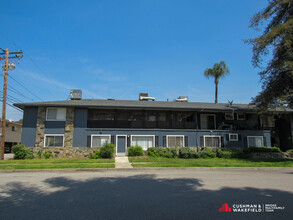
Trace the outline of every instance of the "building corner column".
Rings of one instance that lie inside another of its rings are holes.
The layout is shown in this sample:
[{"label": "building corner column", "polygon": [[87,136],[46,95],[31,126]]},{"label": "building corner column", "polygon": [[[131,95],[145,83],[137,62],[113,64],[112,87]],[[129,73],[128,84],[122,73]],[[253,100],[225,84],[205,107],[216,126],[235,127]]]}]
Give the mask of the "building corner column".
[{"label": "building corner column", "polygon": [[43,148],[44,146],[44,142],[45,128],[46,112],[46,108],[44,107],[38,107],[38,112],[37,119],[36,130],[35,147],[38,148],[38,147]]},{"label": "building corner column", "polygon": [[73,147],[73,143],[74,125],[74,108],[67,108],[66,113],[65,131],[65,139],[64,146],[65,148],[69,148]]}]

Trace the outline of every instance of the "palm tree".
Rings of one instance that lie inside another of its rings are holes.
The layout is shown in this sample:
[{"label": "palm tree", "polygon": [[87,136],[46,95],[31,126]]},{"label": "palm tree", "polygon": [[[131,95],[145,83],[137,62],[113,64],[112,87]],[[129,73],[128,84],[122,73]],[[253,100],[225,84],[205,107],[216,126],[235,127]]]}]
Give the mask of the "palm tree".
[{"label": "palm tree", "polygon": [[224,61],[219,62],[221,63],[215,63],[213,67],[214,68],[209,68],[205,70],[204,74],[207,78],[212,77],[214,77],[215,81],[215,103],[218,103],[218,87],[219,79],[224,77],[225,75],[229,73],[229,70]]}]

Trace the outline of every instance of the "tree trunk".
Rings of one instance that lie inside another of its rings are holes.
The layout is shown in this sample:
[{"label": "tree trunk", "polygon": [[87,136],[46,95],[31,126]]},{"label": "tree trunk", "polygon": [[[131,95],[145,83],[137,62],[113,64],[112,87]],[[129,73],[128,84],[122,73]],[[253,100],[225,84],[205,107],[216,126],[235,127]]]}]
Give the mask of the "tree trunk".
[{"label": "tree trunk", "polygon": [[218,102],[218,80],[215,80],[215,104],[219,103]]}]

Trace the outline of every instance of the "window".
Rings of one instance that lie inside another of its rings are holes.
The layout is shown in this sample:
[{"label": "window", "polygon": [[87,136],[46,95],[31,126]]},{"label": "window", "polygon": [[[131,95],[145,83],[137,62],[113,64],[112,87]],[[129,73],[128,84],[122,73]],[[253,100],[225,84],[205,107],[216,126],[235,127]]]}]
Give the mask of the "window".
[{"label": "window", "polygon": [[200,115],[201,123],[201,129],[215,129],[216,126],[215,115],[211,114],[202,114]]},{"label": "window", "polygon": [[13,128],[11,128],[13,132],[16,132],[17,130],[18,129],[14,126],[11,127]]},{"label": "window", "polygon": [[184,147],[184,136],[182,135],[177,135],[179,136],[173,135],[167,135],[167,147]]},{"label": "window", "polygon": [[159,121],[166,121],[166,113],[162,112],[160,113],[159,114]]},{"label": "window", "polygon": [[64,147],[64,135],[56,134],[49,134],[47,135],[46,133],[45,138],[44,146],[47,147]]},{"label": "window", "polygon": [[225,113],[225,120],[234,120],[234,114],[232,113]]},{"label": "window", "polygon": [[261,126],[262,127],[270,128],[275,127],[275,123],[274,116],[260,116],[260,120]]},{"label": "window", "polygon": [[243,113],[238,113],[237,116],[237,120],[245,120],[245,114]]},{"label": "window", "polygon": [[146,150],[151,147],[155,147],[155,136],[153,135],[148,135],[150,136],[144,135],[146,136],[142,135],[131,135],[131,146],[135,146],[137,145],[142,147],[144,151],[145,150]]},{"label": "window", "polygon": [[238,134],[229,134],[229,141],[238,141]]},{"label": "window", "polygon": [[65,121],[66,119],[66,109],[64,108],[47,108],[46,119],[48,121]]},{"label": "window", "polygon": [[102,147],[106,142],[110,143],[111,141],[111,135],[91,135],[91,147]]},{"label": "window", "polygon": [[263,137],[261,136],[249,136],[248,135],[247,140],[248,147],[260,147],[264,146],[263,139]]},{"label": "window", "polygon": [[149,115],[148,117],[148,121],[152,121],[152,122],[156,121],[156,116],[154,115]]},{"label": "window", "polygon": [[211,135],[207,136],[204,136],[204,147],[221,147],[221,136],[216,136]]}]

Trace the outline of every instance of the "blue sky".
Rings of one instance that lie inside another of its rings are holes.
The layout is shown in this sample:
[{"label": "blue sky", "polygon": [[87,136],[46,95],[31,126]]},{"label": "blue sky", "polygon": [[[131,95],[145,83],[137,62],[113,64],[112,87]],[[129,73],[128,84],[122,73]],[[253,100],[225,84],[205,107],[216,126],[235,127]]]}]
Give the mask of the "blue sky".
[{"label": "blue sky", "polygon": [[[252,97],[256,96],[261,89],[260,79],[258,75],[259,69],[255,69],[251,63],[252,52],[251,46],[243,43],[243,39],[254,37],[260,34],[247,27],[252,16],[267,5],[267,0],[248,0],[244,1],[226,0],[121,0],[79,1],[75,0],[25,1],[16,0],[14,1],[2,1],[0,18],[0,48],[9,48],[11,52],[23,48],[24,56],[16,66],[16,70],[8,72],[13,78],[8,78],[10,99],[9,103],[15,103],[15,99],[25,102],[37,101],[66,100],[71,89],[83,89],[83,98],[93,98],[102,99],[109,98],[137,100],[139,92],[147,92],[152,96],[161,101],[172,100],[180,96],[189,96],[189,101],[200,102],[214,102],[214,83],[212,79],[205,78],[203,74],[205,69],[222,60],[226,62],[230,70],[230,75],[220,80],[218,101],[225,103],[229,100],[239,103],[249,103]],[[15,120],[22,118],[22,113],[8,106],[7,111],[7,118]],[[0,82],[2,88],[3,78],[2,74]]]}]

